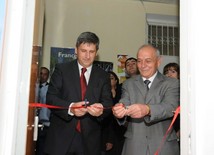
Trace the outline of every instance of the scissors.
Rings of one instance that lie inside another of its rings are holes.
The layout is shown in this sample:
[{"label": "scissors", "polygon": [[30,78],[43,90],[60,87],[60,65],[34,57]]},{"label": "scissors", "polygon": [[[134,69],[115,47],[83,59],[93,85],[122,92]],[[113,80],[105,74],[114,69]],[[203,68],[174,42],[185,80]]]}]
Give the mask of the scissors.
[{"label": "scissors", "polygon": [[84,107],[86,108],[89,103],[89,100],[88,102],[86,98],[85,101]]}]

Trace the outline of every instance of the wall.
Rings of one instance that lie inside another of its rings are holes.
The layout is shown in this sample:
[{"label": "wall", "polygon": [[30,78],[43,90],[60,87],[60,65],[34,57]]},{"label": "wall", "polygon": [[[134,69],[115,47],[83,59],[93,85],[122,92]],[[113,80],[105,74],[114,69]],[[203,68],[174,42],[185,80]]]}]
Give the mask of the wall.
[{"label": "wall", "polygon": [[179,57],[175,56],[162,56],[161,59],[161,65],[159,66],[159,70],[162,74],[164,66],[169,63],[174,62],[179,64]]},{"label": "wall", "polygon": [[70,0],[45,0],[45,23],[43,49],[44,47],[42,65],[49,67],[50,63],[50,47],[75,47],[76,39],[81,32],[86,31],[92,31],[96,33],[100,38],[101,42],[100,47],[98,58],[101,61],[109,61],[114,63],[114,71],[116,71],[117,57],[118,54],[126,54],[135,57],[137,51],[140,46],[145,43],[146,39],[146,13],[169,15],[178,16],[178,7],[174,5],[163,4],[161,3],[156,3],[142,2],[138,0],[92,0],[88,1]]}]

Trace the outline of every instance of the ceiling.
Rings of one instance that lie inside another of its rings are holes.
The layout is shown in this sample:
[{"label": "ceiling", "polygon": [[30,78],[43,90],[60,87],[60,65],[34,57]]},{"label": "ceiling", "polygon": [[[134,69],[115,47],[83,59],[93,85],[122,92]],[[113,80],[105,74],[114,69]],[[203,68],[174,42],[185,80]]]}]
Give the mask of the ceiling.
[{"label": "ceiling", "polygon": [[140,1],[149,2],[153,2],[160,3],[173,4],[178,4],[178,1],[180,0],[142,0]]}]

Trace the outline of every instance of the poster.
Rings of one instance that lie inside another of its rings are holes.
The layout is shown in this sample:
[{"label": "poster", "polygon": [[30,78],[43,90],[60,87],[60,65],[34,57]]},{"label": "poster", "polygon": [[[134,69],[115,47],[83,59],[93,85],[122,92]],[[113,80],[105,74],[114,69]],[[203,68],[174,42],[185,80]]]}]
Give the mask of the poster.
[{"label": "poster", "polygon": [[[57,63],[60,63],[69,62],[77,58],[75,52],[75,48],[67,48],[55,47],[51,47],[51,52],[50,69],[50,76],[53,72],[54,68]],[[113,64],[112,62],[98,61],[94,61],[94,63],[93,64],[103,69],[108,72],[108,71],[112,71],[113,69]]]},{"label": "poster", "polygon": [[117,74],[119,78],[121,84],[122,83],[126,80],[126,78],[125,73],[126,75],[125,70],[125,61],[130,57],[127,55],[117,55],[118,64],[117,65],[117,70],[118,74]]},{"label": "poster", "polygon": [[113,69],[113,63],[112,62],[98,61],[94,61],[94,63],[93,64],[103,69],[108,72],[108,71],[112,71]]},{"label": "poster", "polygon": [[60,63],[69,62],[75,59],[76,59],[75,48],[69,48],[55,47],[51,47],[50,68],[50,76],[53,72],[54,68],[57,63]]}]

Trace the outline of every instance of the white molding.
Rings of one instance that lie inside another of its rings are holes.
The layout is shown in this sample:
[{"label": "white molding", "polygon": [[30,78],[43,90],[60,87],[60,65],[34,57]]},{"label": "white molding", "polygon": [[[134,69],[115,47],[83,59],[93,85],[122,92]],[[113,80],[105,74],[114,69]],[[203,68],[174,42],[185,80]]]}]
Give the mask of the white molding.
[{"label": "white molding", "polygon": [[147,23],[150,25],[159,25],[170,26],[174,26],[178,27],[178,23],[179,25],[178,21],[178,19],[179,21],[178,16],[165,15],[155,14],[146,14]]}]

